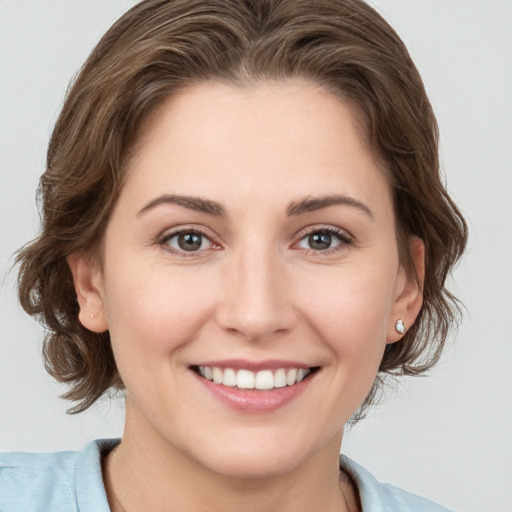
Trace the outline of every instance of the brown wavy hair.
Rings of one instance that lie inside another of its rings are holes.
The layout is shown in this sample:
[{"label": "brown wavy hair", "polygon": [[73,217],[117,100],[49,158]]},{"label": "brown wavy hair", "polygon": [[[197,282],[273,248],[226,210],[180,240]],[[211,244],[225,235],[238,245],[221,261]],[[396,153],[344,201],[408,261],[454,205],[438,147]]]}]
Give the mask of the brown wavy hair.
[{"label": "brown wavy hair", "polygon": [[133,7],[108,30],[89,56],[69,90],[49,144],[46,169],[41,178],[38,192],[42,214],[41,235],[19,251],[19,299],[26,312],[37,317],[46,328],[43,353],[46,368],[53,377],[71,387],[64,397],[77,402],[70,412],[84,411],[108,390],[122,387],[107,331],[99,335],[84,328],[78,320],[79,308],[67,257],[76,252],[94,252],[100,243],[109,217],[123,184],[123,173],[144,121],[168,97],[194,83],[216,80],[237,86],[251,85],[263,80],[309,79],[356,106],[364,121],[368,144],[383,164],[394,194],[399,249],[402,262],[413,273],[408,238],[415,235],[426,243],[426,267],[422,308],[416,321],[399,342],[387,345],[374,387],[356,417],[372,403],[385,375],[419,375],[438,362],[449,328],[458,315],[457,301],[445,288],[446,277],[465,249],[467,231],[465,221],[445,190],[439,168],[437,123],[418,72],[398,35],[380,15],[361,0],[146,0]]}]

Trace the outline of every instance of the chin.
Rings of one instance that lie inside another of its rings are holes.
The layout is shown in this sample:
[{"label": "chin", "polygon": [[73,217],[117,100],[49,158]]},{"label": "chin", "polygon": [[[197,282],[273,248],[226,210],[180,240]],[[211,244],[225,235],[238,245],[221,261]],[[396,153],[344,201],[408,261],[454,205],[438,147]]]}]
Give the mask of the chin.
[{"label": "chin", "polygon": [[204,467],[213,472],[228,478],[244,480],[258,480],[285,475],[295,470],[307,461],[316,451],[315,447],[306,448],[307,442],[301,442],[289,438],[285,441],[282,439],[266,440],[256,434],[253,438],[259,437],[257,441],[237,442],[229,443],[229,446],[221,445],[204,449],[200,455]]},{"label": "chin", "polygon": [[214,460],[209,460],[206,465],[210,471],[231,479],[246,480],[262,480],[276,477],[290,473],[300,465],[300,461],[291,457],[281,457],[274,455],[263,455],[259,454],[253,455],[250,450],[246,450],[245,453],[238,453],[228,457],[225,456],[220,459]]}]

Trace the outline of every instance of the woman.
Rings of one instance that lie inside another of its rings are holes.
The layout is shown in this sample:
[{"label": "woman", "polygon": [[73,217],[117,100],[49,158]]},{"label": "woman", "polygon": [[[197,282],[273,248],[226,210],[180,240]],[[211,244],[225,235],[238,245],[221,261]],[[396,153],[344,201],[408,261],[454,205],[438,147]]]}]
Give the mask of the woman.
[{"label": "woman", "polygon": [[70,91],[49,144],[47,169],[41,180],[43,223],[41,236],[20,253],[20,301],[29,314],[38,315],[49,329],[44,354],[49,373],[72,386],[66,396],[77,403],[74,413],[86,409],[111,388],[126,389],[126,423],[122,442],[92,442],[83,452],[38,456],[14,454],[1,457],[0,504],[8,510],[243,510],[320,510],[324,511],[445,510],[431,502],[379,483],[358,464],[338,455],[345,425],[362,417],[378,391],[385,374],[421,374],[438,361],[453,313],[453,300],[443,283],[462,252],[466,241],[466,224],[439,179],[436,122],[419,76],[398,36],[381,17],[361,1],[149,1],[138,4],[113,26],[92,53]]}]

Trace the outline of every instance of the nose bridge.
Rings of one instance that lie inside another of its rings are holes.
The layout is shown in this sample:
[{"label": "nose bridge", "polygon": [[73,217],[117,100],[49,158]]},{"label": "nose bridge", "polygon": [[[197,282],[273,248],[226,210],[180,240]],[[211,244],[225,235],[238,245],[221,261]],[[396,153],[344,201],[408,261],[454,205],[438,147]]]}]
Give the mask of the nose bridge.
[{"label": "nose bridge", "polygon": [[256,341],[290,329],[294,320],[293,307],[288,293],[287,276],[282,259],[271,244],[252,239],[237,247],[233,252],[226,270],[226,282],[224,299],[219,312],[219,320],[223,328],[238,333],[251,340]]}]

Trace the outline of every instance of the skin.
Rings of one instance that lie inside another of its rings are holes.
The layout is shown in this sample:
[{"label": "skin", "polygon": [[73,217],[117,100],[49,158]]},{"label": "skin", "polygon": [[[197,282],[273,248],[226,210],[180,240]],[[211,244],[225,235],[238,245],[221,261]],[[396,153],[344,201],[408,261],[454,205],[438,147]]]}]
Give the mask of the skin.
[{"label": "skin", "polygon": [[[211,81],[191,87],[168,100],[150,120],[127,172],[127,179],[108,224],[99,256],[74,255],[69,259],[81,308],[80,319],[87,328],[98,333],[109,328],[116,361],[127,391],[125,432],[119,449],[107,461],[104,475],[112,510],[219,510],[254,511],[359,510],[359,504],[349,478],[339,476],[338,455],[345,423],[363,401],[374,381],[386,344],[400,341],[394,325],[399,317],[410,327],[421,306],[422,242],[410,240],[420,284],[405,272],[399,261],[391,191],[378,164],[364,142],[357,114],[352,107],[312,83],[296,80],[281,83],[265,82],[241,89]],[[212,397],[189,366],[199,362],[231,358],[251,360],[285,359],[320,368],[300,395],[275,411],[248,415]],[[213,215],[161,200],[162,194],[198,197],[220,204],[226,215]],[[289,215],[290,207],[308,198],[347,196],[350,201]],[[199,229],[205,234],[199,251],[180,251],[175,231]],[[312,248],[310,234],[335,229],[328,249]]]}]

